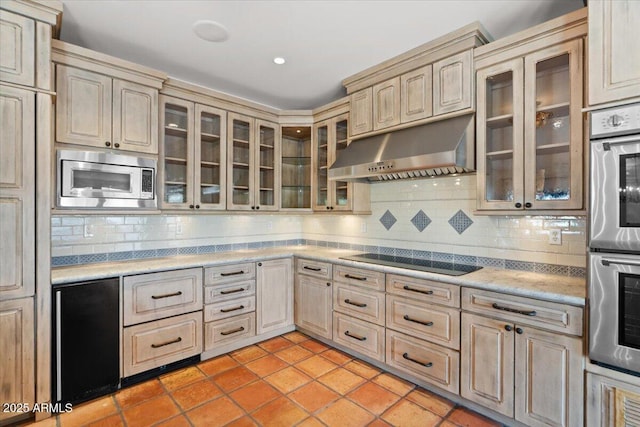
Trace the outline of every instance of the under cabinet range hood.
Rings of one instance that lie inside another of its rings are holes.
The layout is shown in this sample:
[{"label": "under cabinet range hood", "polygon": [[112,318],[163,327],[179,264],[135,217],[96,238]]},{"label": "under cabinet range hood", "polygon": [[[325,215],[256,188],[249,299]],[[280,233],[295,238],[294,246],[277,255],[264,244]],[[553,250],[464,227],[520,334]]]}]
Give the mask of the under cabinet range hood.
[{"label": "under cabinet range hood", "polygon": [[337,153],[337,158],[329,170],[329,179],[347,181],[373,182],[407,178],[419,178],[471,172],[475,171],[475,137],[474,130],[475,122],[473,114],[466,114],[444,120],[368,137],[353,141],[343,150]]}]

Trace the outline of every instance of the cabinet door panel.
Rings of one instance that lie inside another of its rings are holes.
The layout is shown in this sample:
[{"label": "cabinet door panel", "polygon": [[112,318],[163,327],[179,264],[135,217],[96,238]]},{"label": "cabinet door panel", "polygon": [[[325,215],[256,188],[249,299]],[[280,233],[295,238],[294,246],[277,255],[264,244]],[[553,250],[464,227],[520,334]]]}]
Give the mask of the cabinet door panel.
[{"label": "cabinet door panel", "polygon": [[227,205],[228,209],[237,210],[248,210],[255,209],[255,202],[254,198],[255,188],[255,136],[254,127],[255,119],[245,116],[233,113],[228,113],[228,141],[227,154],[228,158],[227,181]]},{"label": "cabinet door panel", "polygon": [[433,108],[432,105],[432,66],[429,65],[405,74],[401,76],[401,122],[404,123],[429,117],[432,115]]},{"label": "cabinet door panel", "polygon": [[295,316],[295,324],[300,327],[325,338],[332,339],[333,329],[332,304],[332,283],[326,279],[320,279],[298,274],[296,278],[294,294],[295,302],[294,312]]},{"label": "cabinet door panel", "polygon": [[373,130],[380,130],[400,123],[400,77],[395,78],[373,86],[373,115],[374,117]]},{"label": "cabinet door panel", "polygon": [[256,123],[256,134],[257,140],[255,157],[256,161],[255,180],[254,186],[256,193],[254,197],[256,209],[273,211],[278,209],[280,205],[280,178],[281,165],[280,144],[280,129],[278,125],[273,123],[257,120]]},{"label": "cabinet door panel", "polygon": [[195,105],[195,126],[194,175],[194,198],[197,209],[204,210],[224,210],[226,206],[226,112],[222,110],[202,105]]},{"label": "cabinet door panel", "polygon": [[368,132],[373,129],[373,119],[372,115],[373,99],[372,101],[373,94],[371,87],[359,91],[352,94],[350,98],[350,116],[351,130],[350,135],[356,135]]},{"label": "cabinet door panel", "polygon": [[466,51],[437,62],[433,64],[433,98],[434,106],[433,111],[434,115],[438,115],[471,107],[472,103],[472,70],[471,51]]},{"label": "cabinet door panel", "polygon": [[157,89],[147,87],[134,83],[115,79],[113,83],[113,145],[119,149],[154,154],[158,154],[158,93]]},{"label": "cabinet door panel", "polygon": [[462,312],[461,347],[461,396],[507,416],[514,417],[514,331],[506,331],[504,322]]},{"label": "cabinet door panel", "polygon": [[582,340],[539,330],[529,327],[522,327],[523,334],[516,334],[515,349],[516,394],[515,401],[515,419],[533,427],[552,426],[565,427],[583,425],[582,395],[583,385],[583,369]]},{"label": "cabinet door panel", "polygon": [[56,85],[57,97],[56,106],[56,142],[63,142],[94,146],[104,148],[106,142],[112,143],[111,127],[112,123],[112,79],[102,75],[61,65],[57,65]]},{"label": "cabinet door panel", "polygon": [[3,10],[0,16],[0,80],[26,86],[34,86],[35,80],[35,21],[31,19]]},{"label": "cabinet door panel", "polygon": [[292,272],[293,270],[291,258],[277,260],[258,262],[256,281],[257,289],[256,301],[257,321],[256,329],[258,335],[273,330],[289,326],[293,324],[293,287]]}]

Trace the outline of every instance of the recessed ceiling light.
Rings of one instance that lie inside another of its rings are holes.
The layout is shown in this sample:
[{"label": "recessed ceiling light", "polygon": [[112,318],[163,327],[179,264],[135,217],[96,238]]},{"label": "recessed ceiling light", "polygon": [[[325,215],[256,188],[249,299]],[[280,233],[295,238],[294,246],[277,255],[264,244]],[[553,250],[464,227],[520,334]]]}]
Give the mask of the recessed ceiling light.
[{"label": "recessed ceiling light", "polygon": [[192,29],[197,36],[204,40],[214,42],[222,42],[228,39],[229,33],[227,29],[222,25],[214,21],[208,20],[198,20],[193,24]]},{"label": "recessed ceiling light", "polygon": [[282,65],[287,61],[282,57],[275,57],[273,60],[274,63],[278,65]]}]

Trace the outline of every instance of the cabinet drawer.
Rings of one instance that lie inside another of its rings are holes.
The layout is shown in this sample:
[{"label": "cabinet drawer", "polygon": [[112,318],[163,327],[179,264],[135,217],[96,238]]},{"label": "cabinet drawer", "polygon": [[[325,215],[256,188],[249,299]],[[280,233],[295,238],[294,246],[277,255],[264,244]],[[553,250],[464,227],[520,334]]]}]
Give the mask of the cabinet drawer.
[{"label": "cabinet drawer", "polygon": [[210,304],[233,299],[254,295],[256,287],[255,280],[246,280],[248,281],[237,282],[219,285],[209,286],[205,286],[204,291],[204,300],[205,304]]},{"label": "cabinet drawer", "polygon": [[333,297],[333,309],[357,318],[383,326],[385,321],[385,293],[373,291],[340,283],[336,283],[334,288]]},{"label": "cabinet drawer", "polygon": [[126,377],[202,353],[202,312],[196,312],[124,328],[123,335],[123,360],[124,376]]},{"label": "cabinet drawer", "polygon": [[391,366],[413,375],[429,383],[455,394],[459,394],[459,352],[387,329],[386,344],[386,363]]},{"label": "cabinet drawer", "polygon": [[243,263],[239,264],[233,264],[210,267],[205,268],[204,279],[205,285],[211,285],[241,281],[255,278],[255,263]]},{"label": "cabinet drawer", "polygon": [[296,259],[296,273],[303,274],[331,280],[332,276],[332,265],[329,263],[322,262],[305,259]]},{"label": "cabinet drawer", "polygon": [[333,336],[334,341],[372,358],[384,362],[384,339],[384,327],[360,320],[338,313],[334,313],[334,332]]},{"label": "cabinet drawer", "polygon": [[205,350],[210,350],[216,346],[228,344],[248,337],[255,336],[255,312],[242,315],[209,323],[205,323]]},{"label": "cabinet drawer", "polygon": [[380,291],[385,291],[385,277],[384,273],[363,269],[338,265],[334,265],[333,272],[333,280],[354,285],[366,287]]},{"label": "cabinet drawer", "polygon": [[193,269],[178,270],[123,277],[123,307],[124,327],[139,323],[182,314],[202,309],[202,268],[191,268]]},{"label": "cabinet drawer", "polygon": [[462,309],[490,316],[499,319],[521,324],[526,324],[540,327],[546,329],[573,335],[582,336],[583,330],[583,308],[528,298],[488,291],[469,288],[462,288]]},{"label": "cabinet drawer", "polygon": [[204,321],[209,322],[218,320],[238,315],[255,311],[255,296],[247,296],[249,297],[240,298],[232,300],[220,302],[215,304],[207,305],[204,308]]},{"label": "cabinet drawer", "polygon": [[453,307],[460,307],[460,287],[457,285],[449,284],[425,279],[421,279],[391,274],[387,274],[386,281],[386,288],[387,292],[408,297],[413,299],[436,303]]},{"label": "cabinet drawer", "polygon": [[460,313],[458,309],[429,304],[390,294],[387,298],[386,319],[386,326],[413,336],[424,339],[458,350],[460,346]]}]

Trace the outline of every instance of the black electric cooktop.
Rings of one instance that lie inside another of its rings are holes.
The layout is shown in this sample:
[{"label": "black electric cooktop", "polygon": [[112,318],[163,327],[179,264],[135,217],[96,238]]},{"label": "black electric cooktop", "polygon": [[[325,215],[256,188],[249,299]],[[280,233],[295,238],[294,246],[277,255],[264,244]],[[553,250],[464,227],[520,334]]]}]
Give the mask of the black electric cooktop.
[{"label": "black electric cooktop", "polygon": [[359,255],[340,257],[342,259],[362,262],[374,264],[390,266],[415,270],[443,274],[453,276],[460,276],[481,269],[481,267],[450,262],[434,261],[417,258],[412,258],[397,256],[376,254],[372,253],[366,253]]}]

